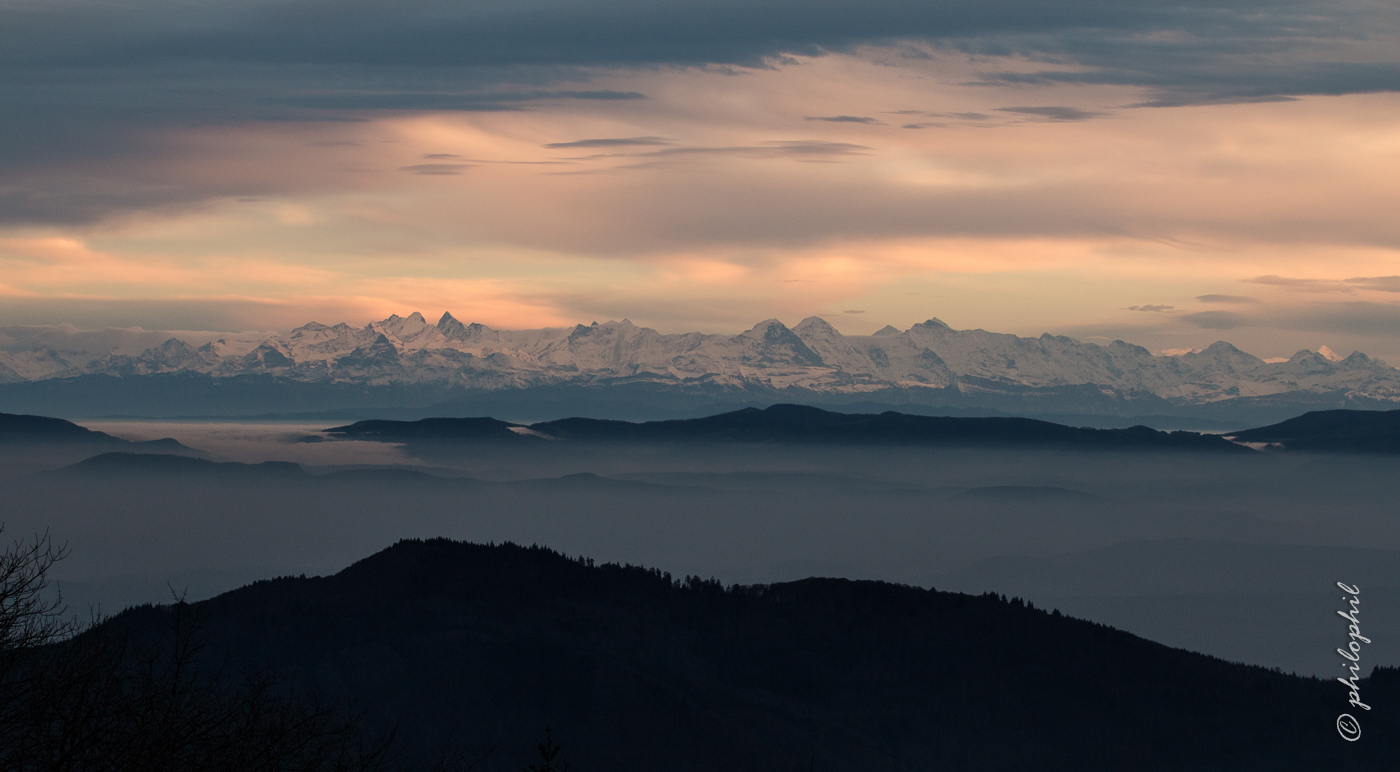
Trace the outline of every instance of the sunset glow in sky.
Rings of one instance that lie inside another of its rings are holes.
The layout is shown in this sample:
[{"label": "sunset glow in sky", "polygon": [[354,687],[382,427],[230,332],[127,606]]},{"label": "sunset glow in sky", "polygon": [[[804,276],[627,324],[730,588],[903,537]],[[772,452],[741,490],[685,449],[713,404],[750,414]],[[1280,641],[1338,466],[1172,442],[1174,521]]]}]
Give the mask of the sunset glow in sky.
[{"label": "sunset glow in sky", "polygon": [[850,335],[939,317],[954,327],[1128,341],[1159,351],[1203,346],[1222,338],[1265,358],[1323,345],[1400,362],[1400,16],[1394,3],[852,2],[643,2],[332,2],[0,0],[0,323],[227,330],[284,329],[309,321],[359,323],[413,310],[512,329],[625,318],[664,331],[736,332],[770,316],[791,323],[818,313]]}]

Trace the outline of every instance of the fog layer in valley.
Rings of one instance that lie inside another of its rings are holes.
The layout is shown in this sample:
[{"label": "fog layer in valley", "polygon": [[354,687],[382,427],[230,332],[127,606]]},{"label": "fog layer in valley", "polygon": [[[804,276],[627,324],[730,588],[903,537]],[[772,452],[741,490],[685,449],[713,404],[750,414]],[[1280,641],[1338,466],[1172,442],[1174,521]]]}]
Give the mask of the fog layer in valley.
[{"label": "fog layer in valley", "polygon": [[111,456],[61,469],[79,459],[9,447],[0,454],[7,537],[46,530],[72,550],[57,574],[70,607],[85,613],[91,603],[113,612],[126,604],[169,599],[171,588],[201,598],[273,574],[331,573],[402,538],[443,536],[466,540],[544,544],[571,554],[744,583],[790,580],[814,575],[880,579],[950,590],[1012,594],[1167,643],[1243,661],[1328,677],[1341,670],[1334,649],[1346,641],[1336,580],[1360,585],[1368,667],[1400,662],[1400,534],[1393,494],[1396,458],[1305,455],[1126,454],[840,446],[575,444],[569,441],[412,447],[377,442],[321,441],[316,427],[295,425],[93,423],[89,427],[135,441],[169,436],[205,452],[210,460]]}]

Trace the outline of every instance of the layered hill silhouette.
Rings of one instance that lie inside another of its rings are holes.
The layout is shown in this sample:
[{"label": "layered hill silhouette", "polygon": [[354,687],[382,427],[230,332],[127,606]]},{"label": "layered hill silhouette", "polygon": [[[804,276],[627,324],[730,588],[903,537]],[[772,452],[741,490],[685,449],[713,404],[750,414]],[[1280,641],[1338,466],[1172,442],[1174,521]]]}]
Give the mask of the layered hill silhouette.
[{"label": "layered hill silhouette", "polygon": [[81,451],[90,450],[94,452],[122,451],[130,453],[151,453],[185,455],[196,455],[200,452],[187,447],[173,439],[161,439],[148,441],[129,441],[98,431],[92,430],[62,419],[42,416],[0,413],[0,448],[17,445],[68,448]]},{"label": "layered hill silhouette", "polygon": [[[439,540],[403,541],[330,577],[265,580],[196,605],[213,652],[228,652],[241,663],[271,664],[365,707],[380,721],[396,720],[424,748],[450,736],[478,748],[496,747],[491,768],[518,768],[548,723],[576,770],[1127,770],[1354,770],[1386,768],[1400,748],[1395,712],[1400,690],[1380,677],[1362,683],[1374,709],[1363,714],[1363,741],[1345,744],[1333,729],[1337,714],[1348,710],[1342,685],[1214,660],[992,595],[969,596],[883,583],[820,579],[762,586],[730,586],[628,566],[597,565],[537,547],[479,545]],[[109,622],[141,632],[163,624],[159,606],[130,609]]]},{"label": "layered hill silhouette", "polygon": [[1381,411],[1329,410],[1311,412],[1273,425],[1235,432],[1231,435],[1239,442],[1277,443],[1287,450],[1302,451],[1400,454],[1400,410]]},{"label": "layered hill silhouette", "polygon": [[635,423],[584,418],[574,418],[524,425],[487,418],[438,418],[413,421],[372,420],[326,429],[326,433],[341,438],[425,444],[492,441],[535,442],[554,440],[585,442],[648,443],[680,442],[892,444],[999,447],[1044,447],[1118,450],[1169,450],[1238,453],[1251,451],[1217,436],[1182,431],[1164,432],[1141,426],[1124,429],[1096,429],[1072,427],[1032,419],[987,417],[932,417],[889,412],[878,414],[836,413],[809,406],[782,404],[763,409],[749,408],[704,418]]}]

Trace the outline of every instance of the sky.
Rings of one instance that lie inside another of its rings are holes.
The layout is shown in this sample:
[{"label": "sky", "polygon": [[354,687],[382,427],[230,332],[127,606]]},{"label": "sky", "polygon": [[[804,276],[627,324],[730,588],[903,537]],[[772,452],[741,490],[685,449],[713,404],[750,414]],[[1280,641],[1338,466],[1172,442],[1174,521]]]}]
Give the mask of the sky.
[{"label": "sky", "polygon": [[998,3],[927,0],[647,0],[336,0],[0,0],[0,323],[196,330],[290,329],[308,321],[359,323],[413,311],[517,329],[627,318],[665,332],[738,332],[763,319],[822,316],[848,335],[939,318],[956,328],[1131,341],[1155,352],[1189,350],[1223,339],[1265,358],[1326,345],[1343,355],[1356,348],[1400,365],[1400,6],[1387,2],[1010,0]]}]

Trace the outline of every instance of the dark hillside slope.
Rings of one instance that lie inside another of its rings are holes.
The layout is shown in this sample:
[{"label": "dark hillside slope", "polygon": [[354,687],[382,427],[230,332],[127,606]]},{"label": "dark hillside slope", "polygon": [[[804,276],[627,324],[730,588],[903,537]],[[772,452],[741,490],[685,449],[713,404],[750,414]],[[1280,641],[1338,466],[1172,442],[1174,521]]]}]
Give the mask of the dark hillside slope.
[{"label": "dark hillside slope", "polygon": [[129,452],[193,454],[199,453],[172,439],[164,439],[138,442],[125,440],[102,432],[88,429],[63,419],[40,416],[0,413],[0,447],[21,445],[64,446],[99,449],[125,450]]},{"label": "dark hillside slope", "polygon": [[197,457],[205,455],[170,438],[146,441],[131,441],[87,428],[62,419],[42,416],[0,413],[0,479],[61,467],[101,453],[118,452],[137,454],[164,454]]},{"label": "dark hillside slope", "polygon": [[1400,410],[1383,411],[1329,410],[1311,412],[1273,425],[1236,432],[1232,435],[1237,441],[1279,443],[1287,450],[1300,451],[1400,454]]},{"label": "dark hillside slope", "polygon": [[[498,746],[487,769],[519,769],[531,742],[550,724],[577,772],[645,770],[1352,770],[1388,768],[1400,747],[1393,688],[1364,686],[1375,708],[1362,717],[1365,735],[1359,743],[1342,742],[1332,724],[1347,705],[1342,685],[1235,665],[993,597],[959,595],[877,582],[813,579],[779,585],[724,588],[714,581],[675,582],[654,570],[588,564],[541,548],[406,540],[327,578],[290,578],[261,582],[199,604],[214,649],[228,648],[242,661],[274,663],[399,721],[414,741],[430,745],[450,734],[474,747]],[[159,625],[160,610],[146,607],[127,611],[108,624]]]}]

